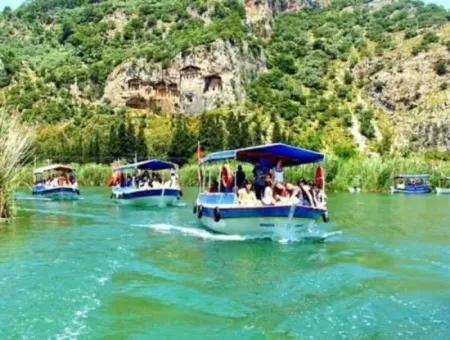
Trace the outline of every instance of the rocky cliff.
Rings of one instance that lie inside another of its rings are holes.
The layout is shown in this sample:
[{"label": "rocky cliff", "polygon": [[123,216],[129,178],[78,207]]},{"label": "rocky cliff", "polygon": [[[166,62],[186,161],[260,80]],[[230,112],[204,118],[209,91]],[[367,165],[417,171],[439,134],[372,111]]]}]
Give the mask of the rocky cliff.
[{"label": "rocky cliff", "polygon": [[245,5],[247,20],[250,27],[260,36],[266,39],[269,38],[273,30],[274,18],[277,13],[295,12],[305,8],[317,8],[326,3],[324,0],[245,0]]},{"label": "rocky cliff", "polygon": [[179,54],[167,63],[150,63],[143,59],[136,59],[130,60],[118,66],[108,77],[105,88],[104,99],[116,106],[126,106],[137,109],[158,108],[164,112],[175,112],[198,113],[243,100],[245,96],[245,85],[265,70],[265,60],[261,50],[250,50],[245,43],[241,46],[233,45],[230,41],[218,40],[211,44],[197,47]]}]

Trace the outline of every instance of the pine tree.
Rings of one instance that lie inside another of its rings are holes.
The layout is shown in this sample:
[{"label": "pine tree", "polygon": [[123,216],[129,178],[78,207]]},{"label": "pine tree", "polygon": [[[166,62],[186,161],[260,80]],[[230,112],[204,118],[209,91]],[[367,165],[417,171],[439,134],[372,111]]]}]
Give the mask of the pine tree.
[{"label": "pine tree", "polygon": [[191,157],[194,152],[195,140],[194,136],[189,129],[185,117],[178,115],[173,121],[173,130],[171,143],[169,153],[169,157],[177,158],[178,162],[182,163]]},{"label": "pine tree", "polygon": [[113,161],[119,158],[120,156],[120,142],[118,138],[118,132],[116,129],[114,123],[110,128],[109,136],[108,151],[109,161]]},{"label": "pine tree", "polygon": [[145,121],[142,120],[140,125],[139,128],[138,133],[136,137],[136,151],[138,158],[138,159],[142,159],[142,160],[147,158],[149,154],[148,152],[148,148],[146,139],[145,134]]},{"label": "pine tree", "polygon": [[126,136],[125,143],[124,141],[126,151],[126,155],[132,156],[134,159],[134,156],[136,152],[136,138],[135,129],[133,124],[132,121],[128,121],[127,127],[126,130]]},{"label": "pine tree", "polygon": [[117,133],[117,137],[118,149],[117,147],[118,154],[115,158],[127,158],[127,156],[129,156],[128,144],[127,137],[127,131],[126,124],[124,120],[122,120],[118,128]]}]

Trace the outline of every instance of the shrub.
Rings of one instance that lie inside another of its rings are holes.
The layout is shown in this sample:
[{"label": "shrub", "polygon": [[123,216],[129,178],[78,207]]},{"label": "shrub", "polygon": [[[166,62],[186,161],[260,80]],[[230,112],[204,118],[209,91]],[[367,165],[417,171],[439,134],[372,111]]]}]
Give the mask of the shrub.
[{"label": "shrub", "polygon": [[442,76],[446,74],[447,70],[447,66],[445,62],[446,61],[441,60],[437,62],[435,66],[435,73],[436,71],[437,75]]}]

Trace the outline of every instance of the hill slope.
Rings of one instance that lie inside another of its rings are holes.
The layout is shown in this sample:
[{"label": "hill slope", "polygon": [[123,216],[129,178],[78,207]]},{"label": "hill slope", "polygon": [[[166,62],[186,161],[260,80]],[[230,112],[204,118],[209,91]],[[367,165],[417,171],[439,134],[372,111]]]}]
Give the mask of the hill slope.
[{"label": "hill slope", "polygon": [[244,0],[162,0],[104,0],[35,0],[13,12],[5,10],[0,19],[0,106],[37,125],[36,152],[40,157],[71,161],[109,161],[118,156],[132,157],[136,151],[141,158],[150,152],[153,156],[190,158],[197,138],[209,149],[235,147],[263,142],[284,141],[330,152],[342,157],[351,157],[362,150],[384,154],[397,150],[406,153],[418,149],[450,149],[450,13],[443,8],[410,1],[388,1]]}]

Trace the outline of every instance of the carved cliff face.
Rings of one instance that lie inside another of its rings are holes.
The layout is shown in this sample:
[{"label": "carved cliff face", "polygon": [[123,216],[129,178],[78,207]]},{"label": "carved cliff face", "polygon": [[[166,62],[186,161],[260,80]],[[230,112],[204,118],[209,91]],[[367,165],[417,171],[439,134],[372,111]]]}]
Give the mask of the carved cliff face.
[{"label": "carved cliff face", "polygon": [[241,47],[232,45],[229,41],[218,40],[210,45],[197,47],[179,54],[166,65],[165,69],[161,63],[154,64],[142,59],[130,61],[120,65],[110,74],[106,83],[104,99],[108,100],[114,105],[126,106],[137,109],[158,108],[164,112],[175,112],[198,113],[243,100],[245,96],[244,85],[265,70],[265,61],[261,51],[251,51],[245,46]]}]

